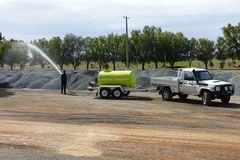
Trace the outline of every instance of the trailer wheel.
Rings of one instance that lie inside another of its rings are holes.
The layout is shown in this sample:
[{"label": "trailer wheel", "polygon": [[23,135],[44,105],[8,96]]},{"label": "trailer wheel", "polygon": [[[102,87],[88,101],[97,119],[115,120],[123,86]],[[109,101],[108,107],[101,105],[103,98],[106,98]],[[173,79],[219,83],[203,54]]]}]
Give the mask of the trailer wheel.
[{"label": "trailer wheel", "polygon": [[115,88],[112,92],[112,96],[116,99],[120,99],[121,98],[123,94],[120,88]]},{"label": "trailer wheel", "polygon": [[230,96],[225,96],[221,98],[221,102],[224,104],[228,104],[230,100]]},{"label": "trailer wheel", "polygon": [[108,88],[101,88],[99,92],[100,97],[104,99],[107,99],[110,95],[110,89]]},{"label": "trailer wheel", "polygon": [[171,101],[172,99],[172,95],[173,97],[172,92],[170,88],[164,88],[162,92],[162,99],[165,101]]},{"label": "trailer wheel", "polygon": [[204,91],[202,95],[202,101],[203,105],[207,105],[207,106],[211,104],[211,93],[208,91]]}]

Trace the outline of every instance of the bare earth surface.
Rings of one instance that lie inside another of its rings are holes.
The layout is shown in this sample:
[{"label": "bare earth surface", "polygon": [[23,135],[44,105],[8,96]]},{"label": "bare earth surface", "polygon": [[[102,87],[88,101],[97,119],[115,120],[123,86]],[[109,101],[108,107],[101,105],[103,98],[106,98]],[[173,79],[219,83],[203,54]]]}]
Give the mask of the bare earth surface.
[{"label": "bare earth surface", "polygon": [[0,159],[22,159],[27,160],[50,159],[65,160],[88,159],[92,160],[99,159],[129,159],[139,160],[154,159],[159,160],[163,159],[174,160],[182,159],[187,160],[197,159],[240,160],[240,97],[232,97],[231,101],[229,105],[223,105],[218,101],[214,102],[211,107],[203,107],[198,97],[191,97],[184,103],[176,97],[172,102],[163,102],[157,93],[133,93],[127,98],[120,100],[104,100],[95,97],[95,92],[91,95],[87,92],[82,92],[72,95],[60,95],[57,91],[35,90],[6,90],[0,89]]}]

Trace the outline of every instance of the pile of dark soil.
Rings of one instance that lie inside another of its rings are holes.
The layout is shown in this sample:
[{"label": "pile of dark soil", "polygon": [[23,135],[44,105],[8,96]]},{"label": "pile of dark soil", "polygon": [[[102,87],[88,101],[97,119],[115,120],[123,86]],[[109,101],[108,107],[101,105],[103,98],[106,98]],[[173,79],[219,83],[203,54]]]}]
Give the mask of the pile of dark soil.
[{"label": "pile of dark soil", "polygon": [[[16,71],[0,70],[0,88],[20,88],[41,89],[60,89],[60,75],[57,71],[53,70],[39,69],[41,70],[27,71]],[[96,79],[99,71],[95,70],[84,70],[82,71],[67,71],[68,79],[68,89],[73,90],[84,90],[88,88],[88,83]],[[143,71],[139,69],[134,69],[136,76],[136,88],[146,88],[150,87],[150,77],[156,77],[175,76],[177,75],[177,71],[169,69],[157,69],[147,70]],[[240,76],[229,71],[210,71],[213,77],[219,80],[228,81],[235,84],[236,91],[236,95],[240,95]]]}]

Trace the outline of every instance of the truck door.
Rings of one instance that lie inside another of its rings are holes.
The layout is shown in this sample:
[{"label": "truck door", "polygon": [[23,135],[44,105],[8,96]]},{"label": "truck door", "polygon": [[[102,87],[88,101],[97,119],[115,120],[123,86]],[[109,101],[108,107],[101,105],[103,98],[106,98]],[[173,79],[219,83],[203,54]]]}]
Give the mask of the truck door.
[{"label": "truck door", "polygon": [[181,76],[181,80],[179,82],[179,89],[181,93],[192,95],[196,95],[197,93],[196,85],[197,85],[196,81],[194,77],[193,72],[189,71],[184,71],[182,75]]}]

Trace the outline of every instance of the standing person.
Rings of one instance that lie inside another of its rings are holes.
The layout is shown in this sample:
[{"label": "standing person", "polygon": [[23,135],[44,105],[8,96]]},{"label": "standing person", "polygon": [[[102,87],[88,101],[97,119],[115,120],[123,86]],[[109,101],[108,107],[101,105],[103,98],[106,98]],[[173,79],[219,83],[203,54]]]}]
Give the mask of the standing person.
[{"label": "standing person", "polygon": [[68,80],[65,70],[63,70],[63,74],[61,76],[61,94],[64,94],[62,93],[66,94],[67,78]]}]

